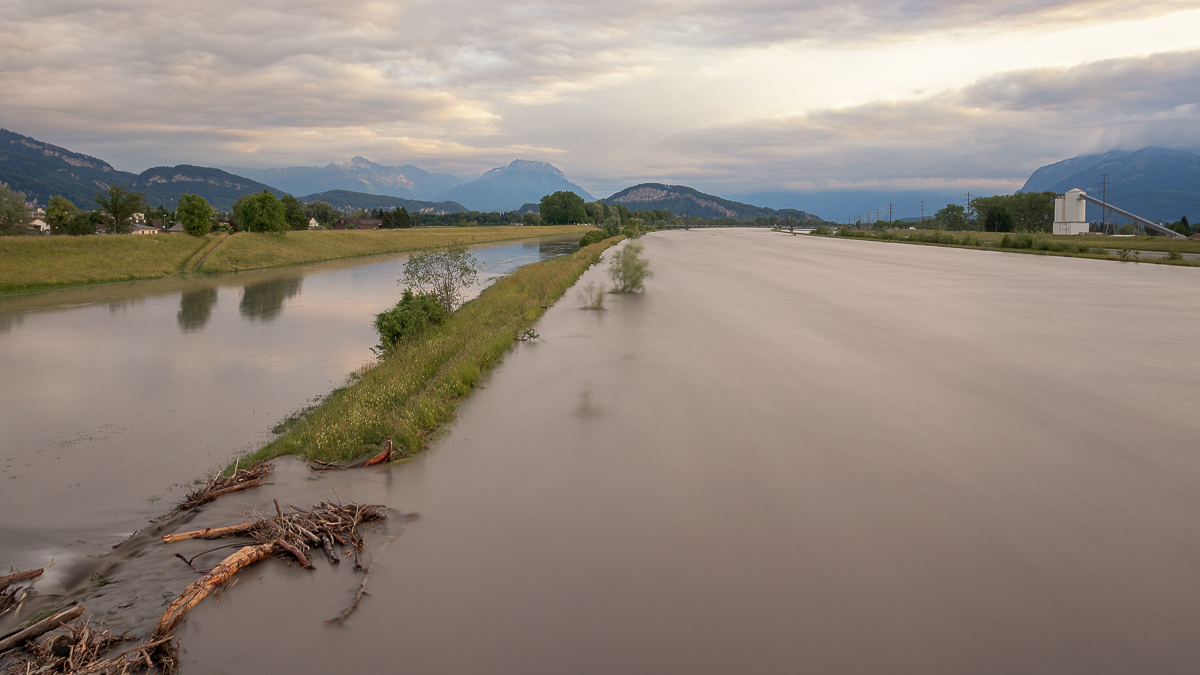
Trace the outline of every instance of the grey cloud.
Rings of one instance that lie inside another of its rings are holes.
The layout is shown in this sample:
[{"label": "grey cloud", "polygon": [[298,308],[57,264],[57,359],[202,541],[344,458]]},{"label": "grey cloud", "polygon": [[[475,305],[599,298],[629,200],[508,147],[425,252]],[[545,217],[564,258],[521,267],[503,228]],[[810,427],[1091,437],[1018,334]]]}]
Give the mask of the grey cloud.
[{"label": "grey cloud", "polygon": [[1147,146],[1200,147],[1200,51],[1101,62],[1070,69],[1025,71],[989,78],[970,86],[919,100],[864,105],[741,125],[717,126],[681,132],[663,142],[667,156],[684,158],[695,168],[691,174],[736,190],[778,188],[809,189],[874,186],[911,187],[978,185],[1018,187],[1037,166],[1076,155],[1118,148],[1132,149]]}]

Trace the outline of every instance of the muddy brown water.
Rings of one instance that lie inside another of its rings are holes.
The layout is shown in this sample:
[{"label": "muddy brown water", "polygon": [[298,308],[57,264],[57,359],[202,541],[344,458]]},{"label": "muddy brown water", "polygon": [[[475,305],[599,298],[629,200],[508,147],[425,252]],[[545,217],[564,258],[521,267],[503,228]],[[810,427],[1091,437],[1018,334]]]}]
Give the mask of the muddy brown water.
[{"label": "muddy brown water", "polygon": [[[345,381],[346,375],[371,357],[370,347],[376,343],[371,316],[397,301],[406,255],[394,255],[208,277],[173,278],[0,297],[0,531],[0,569],[39,567],[52,559],[59,563],[104,552],[181,499],[193,482],[271,438],[270,430],[288,415]],[[471,249],[483,266],[481,286],[521,265],[579,249],[575,236],[484,245]]]},{"label": "muddy brown water", "polygon": [[[282,461],[270,486],[227,498],[162,527],[180,529],[238,522],[248,510],[269,511],[272,498],[303,505],[335,495],[421,513],[374,561],[368,596],[344,627],[323,623],[349,603],[359,579],[345,564],[307,572],[273,560],[242,573],[237,585],[193,610],[180,633],[185,673],[302,672],[514,673],[708,672],[1034,672],[1061,673],[1194,672],[1200,664],[1200,463],[1198,456],[1200,277],[1192,269],[734,231],[657,232],[642,239],[656,275],[644,295],[610,296],[606,311],[583,311],[570,293],[538,324],[543,340],[520,345],[462,408],[459,419],[429,452],[410,464],[312,476],[299,461]],[[163,546],[149,530],[117,549],[123,561],[89,604],[121,626],[144,627],[192,576],[171,554],[203,551],[208,541]],[[370,531],[372,551],[398,530],[398,520]],[[590,270],[583,281],[602,279],[603,267]]]}]

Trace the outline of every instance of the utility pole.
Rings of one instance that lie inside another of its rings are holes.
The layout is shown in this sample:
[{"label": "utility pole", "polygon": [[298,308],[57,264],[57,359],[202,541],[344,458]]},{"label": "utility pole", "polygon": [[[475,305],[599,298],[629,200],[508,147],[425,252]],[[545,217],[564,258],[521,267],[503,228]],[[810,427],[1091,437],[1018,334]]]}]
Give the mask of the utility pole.
[{"label": "utility pole", "polygon": [[[1102,207],[1102,230],[1105,234],[1109,234],[1108,221],[1108,213],[1107,206]],[[1107,204],[1106,192],[1107,186],[1107,175],[1105,172],[1102,176],[1102,197],[1101,201]],[[1115,222],[1111,234],[1116,234]]]},{"label": "utility pole", "polygon": [[893,206],[891,202],[889,202],[889,223],[890,223],[894,222],[893,217]]},{"label": "utility pole", "polygon": [[924,221],[924,210],[925,206],[924,204],[924,200],[921,200],[920,205],[921,221],[922,225]]}]

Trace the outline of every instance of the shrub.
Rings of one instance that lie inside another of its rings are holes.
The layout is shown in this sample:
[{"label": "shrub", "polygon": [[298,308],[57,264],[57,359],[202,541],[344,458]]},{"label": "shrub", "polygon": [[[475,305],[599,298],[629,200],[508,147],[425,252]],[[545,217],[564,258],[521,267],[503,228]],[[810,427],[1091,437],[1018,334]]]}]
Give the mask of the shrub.
[{"label": "shrub", "polygon": [[380,338],[379,351],[386,351],[399,343],[408,341],[425,331],[429,327],[443,323],[450,314],[436,297],[430,294],[415,295],[411,290],[405,290],[401,300],[391,309],[376,315],[374,326]]},{"label": "shrub", "polygon": [[583,248],[589,245],[597,243],[608,237],[608,235],[602,228],[585,233],[579,243],[580,248]]},{"label": "shrub", "polygon": [[609,269],[609,274],[615,285],[613,292],[627,293],[632,292],[640,292],[644,290],[645,281],[653,276],[648,263],[642,256],[644,245],[631,242],[615,253]]},{"label": "shrub", "polygon": [[1182,260],[1183,258],[1182,253],[1176,250],[1168,251],[1167,260]]},{"label": "shrub", "polygon": [[829,226],[825,225],[820,225],[812,230],[811,234],[818,235],[828,236],[833,234],[832,230]]}]

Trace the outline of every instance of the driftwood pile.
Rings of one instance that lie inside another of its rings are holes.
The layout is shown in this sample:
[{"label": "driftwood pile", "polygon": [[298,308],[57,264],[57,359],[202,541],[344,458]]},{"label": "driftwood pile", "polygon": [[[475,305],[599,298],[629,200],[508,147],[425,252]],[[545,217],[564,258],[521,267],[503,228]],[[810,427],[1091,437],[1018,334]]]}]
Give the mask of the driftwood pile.
[{"label": "driftwood pile", "polygon": [[355,570],[361,570],[360,556],[365,543],[357,528],[361,525],[386,519],[386,506],[371,505],[322,503],[310,509],[289,506],[289,512],[285,514],[276,500],[276,517],[220,528],[211,528],[178,534],[164,535],[163,542],[170,543],[190,539],[214,539],[229,536],[247,536],[259,543],[245,546],[226,558],[203,577],[190,584],[166,610],[154,630],[154,636],[163,636],[172,631],[184,614],[210,594],[239,570],[254,563],[273,556],[290,556],[304,568],[313,569],[306,553],[315,548],[321,548],[332,564],[340,563],[337,548],[354,557]]},{"label": "driftwood pile", "polygon": [[[213,539],[237,536],[252,540],[191,584],[165,610],[148,641],[103,659],[121,643],[135,640],[127,635],[116,635],[81,618],[84,611],[82,604],[61,611],[11,635],[0,637],[0,654],[21,646],[27,656],[14,662],[7,672],[11,675],[48,675],[52,673],[75,673],[93,675],[127,675],[153,669],[168,675],[178,667],[177,648],[172,632],[188,611],[230,579],[240,569],[275,555],[293,559],[304,568],[314,569],[307,554],[319,548],[332,564],[339,564],[342,557],[353,557],[355,571],[363,571],[361,557],[365,544],[358,527],[387,519],[387,508],[379,505],[321,503],[307,510],[289,505],[286,513],[275,500],[276,515],[226,527],[212,528],[162,536],[165,543],[196,539]],[[235,469],[231,476],[213,478],[203,487],[188,495],[173,511],[180,512],[204,505],[224,495],[264,485],[273,467],[267,463],[246,469]],[[40,569],[0,576],[0,614],[19,610],[27,598],[37,594],[30,586],[12,586],[18,582],[36,579],[44,572]],[[382,453],[347,467],[316,462],[313,468],[325,470],[373,466],[391,461],[397,453],[388,437]],[[370,575],[368,568],[350,606],[329,622],[345,620],[358,606]],[[37,642],[38,638],[61,627],[70,631]],[[176,553],[192,569],[192,561]],[[395,534],[383,546],[395,539]]]},{"label": "driftwood pile", "polygon": [[219,475],[210,479],[205,486],[188,494],[182,502],[174,508],[176,512],[186,511],[206,504],[224,495],[260,486],[265,483],[273,469],[273,465],[264,463],[247,469],[235,469],[232,475],[225,477]]},{"label": "driftwood pile", "polygon": [[[15,662],[7,671],[12,675],[86,674],[91,675],[126,675],[156,669],[165,674],[173,673],[179,664],[172,636],[155,639],[122,651],[113,656],[104,658],[105,654],[121,643],[134,640],[125,634],[115,635],[101,625],[96,628],[78,616],[84,611],[82,605],[45,620],[53,623],[49,630],[65,626],[70,631],[36,643],[26,642],[25,650],[28,656]],[[65,614],[76,619],[74,624],[67,624]]]}]

